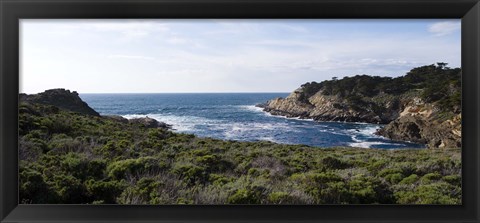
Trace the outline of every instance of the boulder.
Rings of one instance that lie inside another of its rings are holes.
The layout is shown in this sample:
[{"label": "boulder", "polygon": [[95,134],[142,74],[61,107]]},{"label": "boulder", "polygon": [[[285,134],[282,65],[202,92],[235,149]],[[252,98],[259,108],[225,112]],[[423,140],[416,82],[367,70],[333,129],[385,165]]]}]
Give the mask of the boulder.
[{"label": "boulder", "polygon": [[148,116],[143,118],[138,118],[128,119],[129,123],[135,124],[139,124],[143,125],[148,128],[154,128],[171,129],[172,127],[172,125],[167,124],[163,122],[160,122],[152,118],[149,118]]},{"label": "boulder", "polygon": [[129,120],[121,116],[117,115],[108,115],[104,116],[101,116],[111,120],[117,121],[123,123],[129,123]]}]

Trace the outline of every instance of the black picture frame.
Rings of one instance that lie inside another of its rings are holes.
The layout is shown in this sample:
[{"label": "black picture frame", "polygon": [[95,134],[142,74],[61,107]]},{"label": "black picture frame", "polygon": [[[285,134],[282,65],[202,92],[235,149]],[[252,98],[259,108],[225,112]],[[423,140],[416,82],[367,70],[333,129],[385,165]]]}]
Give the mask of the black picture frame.
[{"label": "black picture frame", "polygon": [[[0,80],[0,222],[480,222],[480,154],[478,150],[480,140],[479,123],[480,105],[480,5],[479,0],[138,0],[0,0],[1,47],[0,62],[1,73]],[[229,206],[219,205],[198,206],[178,205],[153,206],[142,205],[18,205],[18,151],[17,147],[18,131],[19,55],[19,21],[23,18],[72,18],[79,19],[102,18],[359,18],[462,18],[462,146],[462,158],[463,196],[462,205],[453,206],[443,205],[329,205],[307,206],[233,205]]]}]

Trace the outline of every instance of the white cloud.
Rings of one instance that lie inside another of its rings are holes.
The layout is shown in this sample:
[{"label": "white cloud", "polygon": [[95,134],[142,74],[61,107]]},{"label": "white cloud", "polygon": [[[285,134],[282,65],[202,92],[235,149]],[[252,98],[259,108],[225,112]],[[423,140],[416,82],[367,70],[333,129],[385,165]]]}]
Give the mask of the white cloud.
[{"label": "white cloud", "polygon": [[109,58],[124,59],[130,59],[147,60],[153,60],[156,58],[152,57],[145,56],[131,55],[126,55],[116,54],[114,55],[110,55],[106,56]]},{"label": "white cloud", "polygon": [[184,38],[177,37],[173,37],[166,40],[166,42],[173,44],[184,44],[189,42],[190,41]]},{"label": "white cloud", "polygon": [[[22,90],[29,92],[56,87],[63,87],[82,92],[171,92],[288,91],[307,81],[316,81],[359,74],[390,76],[402,75],[413,67],[440,62],[448,62],[452,68],[460,65],[460,41],[457,35],[445,36],[450,32],[458,30],[459,24],[451,21],[415,23],[406,22],[407,26],[395,28],[396,22],[382,28],[372,26],[360,30],[361,22],[348,26],[356,31],[336,26],[322,27],[320,23],[299,23],[295,21],[265,21],[243,22],[228,20],[167,21],[163,20],[113,20],[77,21],[57,20],[37,23],[32,21],[23,25],[22,46]],[[46,35],[46,31],[54,31],[59,35]],[[425,32],[425,27],[430,27],[431,36]],[[109,86],[101,87],[107,81]]]},{"label": "white cloud", "polygon": [[446,21],[444,22],[438,22],[433,24],[429,26],[428,31],[436,36],[443,36],[451,34],[461,29],[461,22],[459,21]]},{"label": "white cloud", "polygon": [[44,20],[35,20],[25,19],[24,21],[31,26],[34,25],[42,29],[41,32],[57,35],[65,37],[70,36],[87,35],[92,36],[99,36],[104,38],[105,35],[111,35],[115,37],[113,40],[124,42],[143,38],[157,34],[168,34],[170,31],[170,27],[162,21],[152,20],[76,20],[60,20],[55,23],[50,24]]}]

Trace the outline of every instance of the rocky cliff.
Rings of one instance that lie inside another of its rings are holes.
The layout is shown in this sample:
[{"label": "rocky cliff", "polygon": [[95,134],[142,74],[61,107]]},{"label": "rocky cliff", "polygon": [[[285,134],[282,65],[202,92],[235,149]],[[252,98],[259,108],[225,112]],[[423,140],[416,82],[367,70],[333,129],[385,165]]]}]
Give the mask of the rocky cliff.
[{"label": "rocky cliff", "polygon": [[439,117],[443,114],[433,105],[422,102],[421,99],[416,98],[416,100],[413,100],[403,109],[398,118],[389,123],[383,128],[378,131],[377,134],[396,140],[405,140],[427,144],[428,147],[433,148],[445,148],[443,147],[457,148],[461,147],[461,114],[459,113],[447,118]]},{"label": "rocky cliff", "polygon": [[258,106],[264,108],[264,110],[274,115],[279,115],[289,117],[295,117],[313,119],[317,121],[334,121],[357,122],[363,122],[383,124],[388,123],[398,117],[399,105],[398,99],[394,99],[390,101],[381,98],[387,95],[381,95],[368,101],[364,101],[364,107],[356,106],[357,105],[352,106],[348,100],[337,95],[327,95],[321,90],[309,97],[307,101],[302,101],[303,89],[299,88],[285,98],[276,98]]},{"label": "rocky cliff", "polygon": [[20,94],[19,97],[20,101],[34,103],[44,104],[48,105],[52,105],[62,109],[88,115],[99,116],[99,114],[95,110],[88,106],[88,104],[81,99],[76,91],[71,91],[63,89],[51,89],[44,92],[36,94],[29,95],[25,94]]},{"label": "rocky cliff", "polygon": [[377,134],[396,140],[416,142],[426,144],[430,147],[438,148],[445,147],[461,147],[461,90],[460,85],[461,69],[446,67],[444,63],[434,64],[413,69],[404,76],[395,78],[360,75],[352,77],[346,77],[340,80],[334,79],[319,83],[313,82],[304,84],[285,98],[276,98],[258,106],[264,108],[265,111],[275,115],[313,119],[317,121],[331,121],[362,122],[380,124],[386,124],[384,128],[380,129]]}]

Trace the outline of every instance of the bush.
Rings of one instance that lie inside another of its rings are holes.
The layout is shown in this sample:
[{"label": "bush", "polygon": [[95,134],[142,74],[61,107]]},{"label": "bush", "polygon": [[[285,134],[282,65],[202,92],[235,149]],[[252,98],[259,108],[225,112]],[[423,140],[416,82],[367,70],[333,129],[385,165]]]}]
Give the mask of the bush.
[{"label": "bush", "polygon": [[415,174],[413,174],[405,178],[401,181],[400,180],[400,184],[413,184],[420,178]]},{"label": "bush", "polygon": [[75,152],[84,151],[83,145],[81,142],[74,139],[64,134],[55,134],[49,144],[49,149],[53,152],[57,154],[65,154],[71,152]]},{"label": "bush", "polygon": [[156,159],[152,157],[142,157],[137,159],[129,159],[117,161],[110,164],[107,168],[107,172],[109,177],[116,179],[121,179],[127,176],[133,176],[150,173],[157,172],[161,170],[162,168]]},{"label": "bush", "polygon": [[379,202],[380,198],[377,198],[377,194],[375,190],[376,187],[378,187],[377,182],[376,182],[371,179],[365,178],[361,178],[355,179],[349,182],[348,183],[349,192],[350,192],[352,199],[349,203],[366,204],[375,203]]},{"label": "bush", "polygon": [[209,169],[214,168],[219,162],[219,157],[216,155],[205,155],[196,158],[196,162],[208,168]]},{"label": "bush", "polygon": [[295,200],[292,196],[285,192],[273,192],[268,195],[268,200],[270,203],[277,204],[287,204],[291,203]]},{"label": "bush", "polygon": [[53,177],[53,187],[58,194],[60,199],[59,203],[70,204],[83,204],[89,202],[88,195],[85,187],[80,180],[72,176],[58,174]]},{"label": "bush", "polygon": [[235,180],[234,178],[219,174],[210,174],[209,177],[209,181],[213,183],[212,184],[220,186],[234,181]]},{"label": "bush", "polygon": [[401,173],[395,173],[391,174],[388,174],[388,175],[384,177],[386,181],[392,184],[396,184],[400,182],[404,177]]},{"label": "bush", "polygon": [[260,204],[262,195],[261,191],[257,188],[252,188],[248,187],[250,188],[238,189],[237,191],[227,198],[227,203],[230,204]]},{"label": "bush", "polygon": [[425,174],[421,179],[422,184],[428,184],[434,182],[432,181],[436,181],[442,178],[442,176],[438,173],[427,173],[429,174]]},{"label": "bush", "polygon": [[[458,194],[459,188],[456,189],[449,185],[444,183],[434,183],[436,184],[421,185],[412,191],[401,191],[396,193],[395,195],[397,198],[398,203],[403,204],[456,204],[460,203],[461,198],[461,194],[459,192]],[[450,194],[453,192],[458,191],[454,194]]]},{"label": "bush", "polygon": [[450,184],[454,185],[458,187],[460,187],[462,182],[461,181],[461,176],[457,175],[449,175],[442,178],[445,182],[446,182]]},{"label": "bush", "polygon": [[387,175],[394,174],[403,174],[403,170],[399,168],[388,168],[381,170],[377,175],[380,177],[386,177]]},{"label": "bush", "polygon": [[85,183],[88,194],[90,198],[98,203],[104,203],[108,204],[117,203],[116,199],[127,186],[124,181],[97,181],[92,179],[90,180],[89,180]]},{"label": "bush", "polygon": [[49,132],[51,134],[60,133],[67,134],[67,135],[71,133],[73,129],[71,122],[71,121],[68,117],[61,115],[55,115],[54,117],[42,119],[40,123],[40,125],[45,127]]},{"label": "bush", "polygon": [[181,165],[174,167],[173,172],[174,173],[180,176],[183,180],[183,181],[189,185],[193,185],[197,183],[205,183],[205,182],[207,178],[207,172],[205,168],[193,165]]},{"label": "bush", "polygon": [[58,203],[59,201],[58,195],[53,191],[50,188],[45,181],[41,173],[34,170],[29,169],[21,168],[19,172],[19,196],[22,203],[29,203],[33,202],[34,203],[41,204]]},{"label": "bush", "polygon": [[329,169],[344,169],[349,167],[349,165],[345,162],[339,159],[334,157],[329,156],[322,159],[321,162],[324,168]]},{"label": "bush", "polygon": [[25,137],[21,137],[18,144],[19,146],[19,159],[21,160],[36,161],[42,153],[46,152],[48,151],[48,147],[45,141],[44,140],[35,138],[31,139],[25,139]]}]

